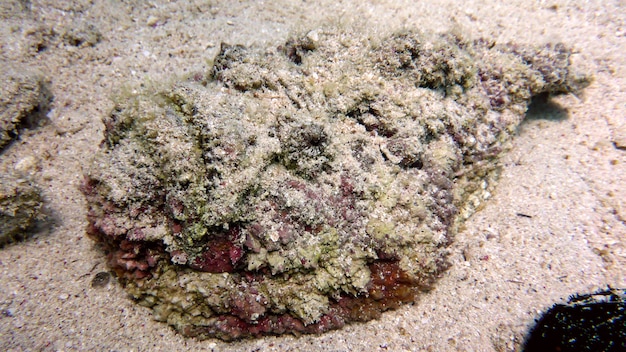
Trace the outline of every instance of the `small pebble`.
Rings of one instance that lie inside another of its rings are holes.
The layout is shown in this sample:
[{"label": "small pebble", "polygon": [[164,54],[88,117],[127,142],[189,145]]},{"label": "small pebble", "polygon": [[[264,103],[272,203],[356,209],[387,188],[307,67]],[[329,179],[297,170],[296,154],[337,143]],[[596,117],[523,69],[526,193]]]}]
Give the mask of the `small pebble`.
[{"label": "small pebble", "polygon": [[151,16],[147,19],[146,24],[149,26],[155,26],[158,22],[158,18],[154,16]]},{"label": "small pebble", "polygon": [[626,134],[622,135],[620,135],[615,137],[613,140],[613,144],[616,149],[622,150],[626,150]]},{"label": "small pebble", "polygon": [[30,172],[35,170],[37,166],[37,159],[33,156],[29,155],[19,160],[16,164],[14,168],[18,171],[25,173],[30,173]]},{"label": "small pebble", "polygon": [[94,288],[100,288],[105,287],[108,283],[110,279],[110,274],[107,272],[100,272],[96,274],[92,280],[91,285]]}]

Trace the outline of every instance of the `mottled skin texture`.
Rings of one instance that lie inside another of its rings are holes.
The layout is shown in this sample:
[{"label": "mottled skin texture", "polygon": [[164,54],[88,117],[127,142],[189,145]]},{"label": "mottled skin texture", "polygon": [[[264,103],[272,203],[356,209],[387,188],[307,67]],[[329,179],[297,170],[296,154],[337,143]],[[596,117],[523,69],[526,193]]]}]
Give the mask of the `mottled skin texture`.
[{"label": "mottled skin texture", "polygon": [[151,307],[157,319],[168,322],[186,336],[232,338],[287,333],[319,333],[355,321],[374,319],[383,311],[415,300],[420,291],[427,290],[446,267],[446,248],[459,224],[483,201],[495,175],[497,158],[521,121],[532,96],[577,91],[588,82],[570,71],[569,51],[559,45],[529,48],[478,41],[470,42],[453,35],[428,36],[412,32],[398,33],[387,38],[375,38],[322,29],[291,40],[275,48],[259,50],[223,44],[210,72],[196,75],[170,86],[155,88],[121,98],[105,121],[105,141],[82,185],[89,205],[89,235],[105,246],[111,266],[138,303]]}]

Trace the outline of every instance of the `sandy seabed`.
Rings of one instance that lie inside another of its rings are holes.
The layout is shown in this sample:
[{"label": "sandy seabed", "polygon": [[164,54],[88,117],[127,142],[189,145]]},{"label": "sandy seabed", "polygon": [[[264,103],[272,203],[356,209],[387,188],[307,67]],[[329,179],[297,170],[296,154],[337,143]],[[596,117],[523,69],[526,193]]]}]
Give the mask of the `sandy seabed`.
[{"label": "sandy seabed", "polygon": [[[626,1],[549,1],[417,1],[389,0],[367,1],[135,1],[6,1],[0,3],[0,63],[38,70],[48,78],[54,99],[45,126],[26,131],[0,157],[14,163],[28,158],[37,162],[30,172],[43,189],[50,219],[34,237],[0,249],[0,349],[11,351],[62,351],[81,350],[116,351],[350,351],[371,350],[408,351],[507,351],[519,348],[524,334],[542,309],[577,292],[588,292],[607,287],[626,287],[626,36]],[[85,168],[102,139],[102,118],[111,108],[114,93],[150,81],[160,81],[207,69],[221,42],[264,46],[283,41],[290,35],[327,24],[366,27],[375,33],[410,27],[432,31],[457,30],[472,38],[486,37],[499,42],[539,43],[562,42],[575,49],[574,62],[583,71],[593,75],[594,81],[581,96],[563,96],[532,106],[511,151],[502,158],[503,172],[490,202],[468,221],[450,248],[451,267],[428,294],[422,295],[417,303],[383,314],[381,319],[316,336],[281,336],[227,343],[219,340],[198,341],[181,337],[165,324],[153,321],[151,310],[135,305],[115,280],[100,288],[90,285],[96,273],[106,270],[104,256],[85,235],[85,202],[78,188]],[[66,38],[85,38],[82,44]]]}]

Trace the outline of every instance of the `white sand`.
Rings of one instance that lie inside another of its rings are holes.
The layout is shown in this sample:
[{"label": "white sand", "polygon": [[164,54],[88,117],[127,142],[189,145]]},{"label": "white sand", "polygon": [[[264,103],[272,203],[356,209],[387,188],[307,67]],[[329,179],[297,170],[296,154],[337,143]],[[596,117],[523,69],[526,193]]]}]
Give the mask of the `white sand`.
[{"label": "white sand", "polygon": [[[49,76],[54,100],[48,126],[27,132],[1,156],[16,161],[33,155],[39,163],[32,172],[43,188],[54,222],[32,239],[0,249],[0,350],[195,351],[223,350],[252,351],[359,351],[363,350],[416,351],[507,351],[518,347],[524,333],[539,311],[573,293],[607,287],[626,287],[626,151],[614,145],[626,145],[626,2],[598,0],[422,1],[399,0],[291,1],[113,1],[15,1],[3,0],[0,6],[0,61],[37,68]],[[331,22],[348,25],[355,22],[373,29],[410,27],[440,32],[454,27],[473,38],[482,36],[502,42],[541,43],[559,40],[576,49],[575,62],[596,78],[582,97],[566,96],[554,99],[553,105],[534,110],[521,127],[513,150],[504,158],[502,178],[491,201],[469,220],[451,248],[452,268],[443,275],[433,292],[423,295],[416,304],[383,314],[382,319],[317,336],[282,336],[228,343],[217,340],[198,341],[181,337],[166,325],[152,320],[151,310],[135,305],[114,280],[102,289],[90,287],[95,273],[105,270],[103,255],[85,235],[85,203],[78,189],[83,170],[102,138],[101,118],[112,108],[111,95],[119,88],[205,69],[222,41],[244,44],[278,43],[291,33]],[[36,54],[37,43],[46,43],[45,28],[61,33],[68,28],[80,28],[80,23],[92,24],[104,37],[95,47],[73,47],[53,38],[45,50]],[[21,3],[30,3],[31,12],[19,10]]]}]

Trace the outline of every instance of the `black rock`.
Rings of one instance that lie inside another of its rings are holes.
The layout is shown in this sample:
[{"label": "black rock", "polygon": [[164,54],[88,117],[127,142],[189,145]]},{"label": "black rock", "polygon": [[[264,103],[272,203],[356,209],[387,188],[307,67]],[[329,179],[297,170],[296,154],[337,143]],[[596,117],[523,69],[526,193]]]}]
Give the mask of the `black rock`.
[{"label": "black rock", "polygon": [[540,351],[626,351],[626,289],[609,289],[591,294],[571,296],[567,304],[556,304],[541,316],[526,338],[523,350],[527,352]]}]

